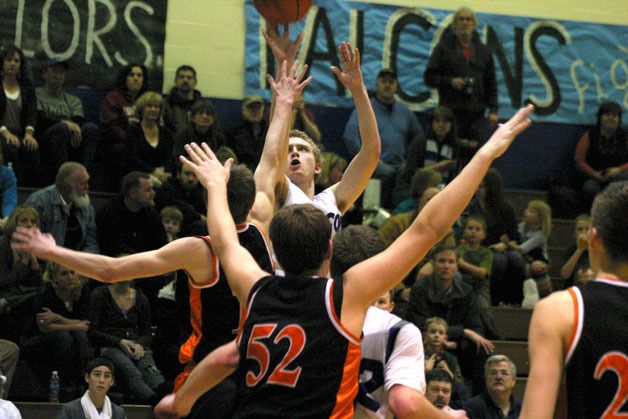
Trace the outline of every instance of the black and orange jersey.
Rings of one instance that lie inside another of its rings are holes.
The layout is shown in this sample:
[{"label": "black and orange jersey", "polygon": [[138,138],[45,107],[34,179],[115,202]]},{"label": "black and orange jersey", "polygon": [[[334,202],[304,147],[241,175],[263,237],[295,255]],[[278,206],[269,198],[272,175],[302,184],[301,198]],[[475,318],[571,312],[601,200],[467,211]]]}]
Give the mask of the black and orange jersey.
[{"label": "black and orange jersey", "polygon": [[[189,277],[190,301],[190,320],[193,330],[191,335],[179,350],[179,361],[184,364],[193,361],[198,363],[214,349],[234,339],[242,320],[243,315],[242,308],[229,287],[224,271],[220,265],[217,257],[212,255],[215,271],[211,278],[203,281]],[[267,241],[260,229],[253,224],[248,224],[238,227],[238,236],[240,244],[249,251],[261,268],[269,273],[273,271],[271,255]],[[201,237],[211,249],[211,238],[207,236]]]},{"label": "black and orange jersey", "polygon": [[343,418],[352,416],[354,399],[357,392],[360,357],[360,338],[354,336],[340,324],[340,312],[343,292],[341,281],[318,277],[286,277],[273,275],[263,278],[255,284],[250,293],[246,319],[238,339],[240,362],[236,375],[237,389],[235,418],[258,418],[265,417],[288,418],[319,417]]},{"label": "black and orange jersey", "polygon": [[611,279],[599,278],[580,288],[573,287],[568,289],[574,304],[574,325],[571,339],[565,356],[566,372],[568,418],[611,418],[628,417],[628,282]]}]

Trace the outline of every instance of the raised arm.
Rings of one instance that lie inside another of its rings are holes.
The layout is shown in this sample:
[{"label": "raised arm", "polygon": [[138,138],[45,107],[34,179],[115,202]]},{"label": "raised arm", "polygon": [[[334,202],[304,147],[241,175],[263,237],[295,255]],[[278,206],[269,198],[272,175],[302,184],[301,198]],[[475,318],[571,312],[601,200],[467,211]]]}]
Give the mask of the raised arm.
[{"label": "raised arm", "polygon": [[229,210],[227,198],[227,185],[233,160],[229,159],[222,165],[206,143],[199,145],[193,143],[185,146],[189,159],[182,156],[180,158],[181,162],[192,169],[208,192],[207,225],[212,241],[212,250],[219,259],[227,277],[230,288],[243,307],[247,305],[248,296],[251,289],[257,280],[267,275],[259,266],[252,256],[239,242],[234,221]]},{"label": "raised arm", "polygon": [[286,144],[290,128],[290,122],[292,110],[292,105],[304,89],[312,80],[311,76],[306,79],[302,80],[307,70],[307,66],[303,66],[302,70],[297,74],[298,62],[294,62],[289,70],[284,60],[275,80],[267,74],[268,82],[273,92],[274,100],[273,115],[268,129],[260,162],[256,168],[254,177],[257,191],[255,202],[251,212],[251,217],[267,232],[275,208],[275,196],[277,189],[287,187],[286,179],[287,157],[286,153],[287,149]]},{"label": "raised arm", "polygon": [[[349,269],[345,275],[345,300],[350,304],[354,303],[366,307],[380,295],[397,284],[449,230],[469,202],[493,161],[504,153],[517,135],[528,127],[532,122],[527,118],[533,111],[533,105],[521,109],[507,122],[497,130],[463,170],[443,191],[431,199],[408,229],[383,252]],[[374,281],[373,277],[381,280]]]},{"label": "raised arm", "polygon": [[[269,222],[275,209],[282,207],[286,197],[288,188],[288,179],[286,175],[291,112],[295,98],[294,94],[290,99],[290,111],[287,116],[288,120],[284,122],[284,109],[285,103],[278,103],[277,93],[273,88],[273,100],[271,106],[270,126],[266,136],[264,147],[255,176],[256,186],[263,194],[258,205],[257,199],[252,214],[254,218],[258,218],[262,222],[267,217]],[[299,34],[295,41],[291,41],[290,36],[289,25],[284,25],[283,35],[279,34],[277,27],[272,27],[267,31],[263,32],[264,38],[271,49],[275,58],[275,64],[277,68],[277,81],[266,75],[272,90],[274,84],[281,84],[286,74],[285,69],[291,71],[294,67],[296,75],[295,58],[304,34]],[[266,197],[273,206],[269,219],[267,212],[268,203],[264,202]],[[281,120],[275,125],[275,129],[271,134],[271,131],[276,113]],[[300,92],[310,82],[312,78],[308,78],[300,89]],[[299,73],[301,79],[306,72]],[[258,176],[261,165],[262,172]],[[272,186],[266,186],[272,181]],[[261,185],[257,183],[260,178]]]},{"label": "raised arm", "polygon": [[13,236],[12,249],[28,252],[39,258],[56,262],[81,274],[100,281],[109,283],[125,281],[137,278],[150,277],[181,269],[187,269],[193,276],[199,265],[207,272],[213,272],[213,262],[210,249],[201,238],[189,237],[176,240],[157,250],[134,254],[118,258],[72,250],[58,245],[50,234],[44,234],[37,228],[30,229],[18,227]]},{"label": "raised arm", "polygon": [[358,152],[349,164],[342,178],[332,189],[335,194],[338,208],[343,213],[350,209],[355,201],[364,191],[378,163],[381,152],[381,143],[376,120],[363,79],[360,64],[360,54],[358,49],[353,49],[348,43],[342,42],[338,49],[341,60],[342,70],[334,66],[331,69],[342,84],[350,91],[354,101],[358,120],[359,133],[362,143]]}]

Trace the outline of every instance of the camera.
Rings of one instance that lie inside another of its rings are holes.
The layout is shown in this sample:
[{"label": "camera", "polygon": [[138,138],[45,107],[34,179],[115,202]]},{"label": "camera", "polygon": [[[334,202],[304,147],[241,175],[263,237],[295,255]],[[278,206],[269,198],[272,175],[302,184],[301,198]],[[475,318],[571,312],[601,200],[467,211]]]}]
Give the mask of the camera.
[{"label": "camera", "polygon": [[464,93],[468,95],[473,95],[475,90],[475,79],[472,77],[468,77],[464,78],[465,85],[464,86]]}]

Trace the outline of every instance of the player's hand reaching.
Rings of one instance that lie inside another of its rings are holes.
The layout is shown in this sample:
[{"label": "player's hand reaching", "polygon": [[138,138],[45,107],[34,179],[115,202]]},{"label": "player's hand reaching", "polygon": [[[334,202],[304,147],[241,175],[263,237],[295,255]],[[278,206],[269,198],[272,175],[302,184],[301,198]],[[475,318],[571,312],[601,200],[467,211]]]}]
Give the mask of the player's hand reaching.
[{"label": "player's hand reaching", "polygon": [[352,92],[358,89],[362,89],[364,87],[363,78],[360,66],[360,53],[357,48],[353,49],[350,44],[346,42],[342,42],[338,48],[338,52],[341,59],[341,69],[335,66],[331,66],[331,71],[335,74],[338,79],[346,88]]},{"label": "player's hand reaching", "polygon": [[38,228],[32,228],[20,227],[18,226],[12,237],[11,243],[11,247],[13,250],[27,252],[41,258],[45,258],[55,248],[56,244],[54,237],[50,234],[41,232]]},{"label": "player's hand reaching", "polygon": [[520,133],[530,126],[532,122],[528,117],[534,112],[534,106],[530,104],[523,108],[522,108],[506,122],[499,125],[499,127],[493,134],[482,148],[477,153],[486,153],[494,159],[499,157],[505,152],[516,137]]},{"label": "player's hand reaching", "polygon": [[199,145],[195,143],[185,145],[185,149],[189,157],[189,159],[184,156],[180,156],[180,161],[194,172],[201,184],[207,189],[217,185],[226,185],[230,175],[230,170],[233,163],[233,159],[228,159],[223,166],[206,143]]},{"label": "player's hand reaching", "polygon": [[277,101],[287,100],[292,104],[298,101],[302,94],[303,90],[312,80],[312,76],[310,76],[303,81],[308,68],[307,64],[303,66],[300,72],[297,73],[299,62],[295,60],[288,70],[288,64],[285,60],[281,65],[276,77],[276,79],[269,75],[265,76]]},{"label": "player's hand reaching", "polygon": [[277,26],[272,26],[262,32],[263,35],[268,45],[271,49],[277,63],[280,64],[286,60],[290,67],[294,61],[304,36],[303,33],[299,34],[295,40],[291,42],[290,35],[289,25],[285,23],[284,28],[283,35],[279,35],[279,30]]}]

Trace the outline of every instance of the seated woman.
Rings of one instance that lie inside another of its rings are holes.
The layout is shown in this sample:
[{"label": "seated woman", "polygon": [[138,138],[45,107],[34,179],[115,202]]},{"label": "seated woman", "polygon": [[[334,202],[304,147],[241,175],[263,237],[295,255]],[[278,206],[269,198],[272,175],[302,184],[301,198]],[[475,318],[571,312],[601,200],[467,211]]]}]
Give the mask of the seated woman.
[{"label": "seated woman", "polygon": [[594,198],[609,182],[628,179],[628,136],[621,124],[622,107],[614,102],[605,102],[600,105],[597,114],[597,122],[595,126],[586,132],[580,139],[576,146],[574,157],[577,168],[585,179],[581,189],[585,196],[584,209],[587,213]]},{"label": "seated woman", "polygon": [[73,386],[82,383],[84,368],[92,356],[91,347],[86,333],[89,328],[88,316],[89,308],[89,294],[80,277],[73,271],[53,262],[48,262],[44,276],[45,284],[35,299],[34,305],[37,314],[27,323],[20,344],[24,357],[28,360],[30,365],[41,371],[43,378],[48,378],[53,370],[58,370],[62,387]]},{"label": "seated woman", "polygon": [[12,250],[10,246],[11,238],[17,227],[18,226],[28,228],[38,227],[39,223],[39,216],[36,210],[32,207],[20,205],[12,212],[4,226],[4,233],[0,238],[0,296],[5,297],[22,294],[19,287],[37,287],[41,285],[42,276],[38,260],[33,256],[24,252]]},{"label": "seated woman", "polygon": [[39,175],[39,144],[35,137],[35,128],[37,117],[37,105],[35,91],[29,78],[23,51],[17,47],[9,46],[0,54],[2,62],[2,69],[0,73],[2,81],[2,89],[0,89],[0,135],[2,148],[7,162],[11,162],[22,184],[26,186],[40,186]]},{"label": "seated woman", "polygon": [[163,98],[159,93],[152,91],[146,91],[135,103],[135,107],[140,118],[140,122],[131,124],[127,131],[124,171],[126,173],[136,170],[148,173],[162,183],[172,176],[173,166],[172,157],[174,142],[171,132],[161,125],[163,105]]},{"label": "seated woman", "polygon": [[92,292],[90,308],[90,327],[89,336],[92,343],[98,350],[99,355],[111,360],[115,365],[118,382],[124,385],[136,401],[141,403],[156,404],[160,399],[171,391],[172,385],[166,381],[155,364],[150,347],[151,340],[150,327],[151,323],[149,302],[140,289],[131,288],[129,281],[100,286]]},{"label": "seated woman", "polygon": [[226,144],[226,138],[223,132],[218,126],[215,111],[211,102],[205,99],[199,99],[194,104],[191,109],[192,117],[188,127],[177,134],[175,141],[173,156],[177,162],[180,155],[185,155],[184,146],[193,142],[199,144],[203,142],[207,143],[215,153]]},{"label": "seated woman", "polygon": [[125,148],[127,129],[131,123],[139,121],[134,103],[137,99],[146,89],[148,79],[147,68],[143,65],[131,63],[122,68],[117,75],[116,88],[107,94],[100,107],[100,138],[95,159],[105,164],[109,183],[108,188],[118,190],[121,177],[120,166]]},{"label": "seated woman", "polygon": [[425,137],[421,136],[412,140],[407,149],[405,162],[396,177],[393,193],[393,202],[395,206],[411,197],[411,178],[419,168],[429,169],[440,174],[445,183],[453,178],[457,165],[457,139],[453,112],[448,107],[440,106],[433,110],[431,121]]}]

